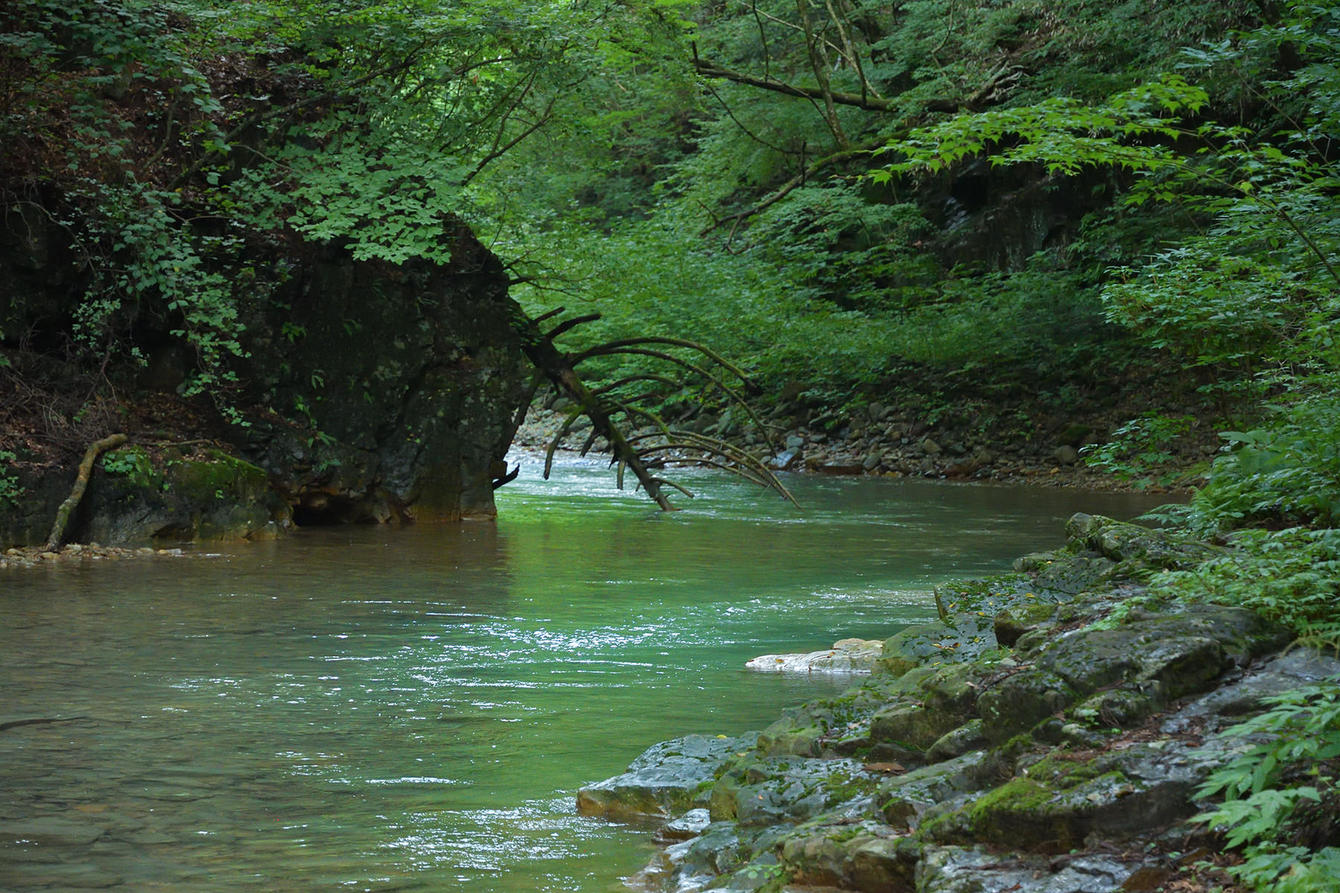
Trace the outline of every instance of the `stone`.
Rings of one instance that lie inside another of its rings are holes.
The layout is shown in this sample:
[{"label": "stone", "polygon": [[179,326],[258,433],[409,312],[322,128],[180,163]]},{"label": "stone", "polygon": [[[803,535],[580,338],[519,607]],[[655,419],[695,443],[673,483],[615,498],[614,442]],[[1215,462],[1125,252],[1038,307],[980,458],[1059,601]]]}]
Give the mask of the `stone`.
[{"label": "stone", "polygon": [[953,624],[938,621],[909,627],[885,641],[883,654],[877,665],[882,671],[896,675],[923,664],[957,663],[972,660],[984,652],[996,646],[991,619],[973,613],[955,614]]},{"label": "stone", "polygon": [[845,639],[835,643],[831,649],[797,654],[784,654],[762,655],[746,662],[746,668],[754,671],[803,674],[812,673],[865,675],[872,671],[883,651],[883,643],[877,640]]},{"label": "stone", "polygon": [[933,806],[952,800],[962,794],[980,790],[983,786],[982,781],[985,752],[980,750],[966,753],[955,758],[931,764],[885,781],[880,785],[877,798],[883,818],[895,828],[914,828],[920,816]]},{"label": "stone", "polygon": [[1091,834],[1114,840],[1153,832],[1197,812],[1191,798],[1196,786],[1223,757],[1223,749],[1199,749],[1178,740],[1131,744],[1128,748],[1103,752],[1089,759],[1073,758],[1063,752],[1028,766],[1007,782],[940,818],[929,833],[938,843],[994,843],[1016,849],[1061,853],[1080,847]]},{"label": "stone", "polygon": [[795,757],[748,757],[732,764],[721,774],[711,792],[709,807],[714,821],[733,820],[744,826],[764,826],[799,822],[831,810],[838,805],[864,799],[866,804],[854,803],[851,808],[859,813],[865,808],[879,780],[879,776],[864,769],[861,761],[845,758],[826,759]]},{"label": "stone", "polygon": [[577,799],[577,811],[583,815],[600,815],[620,819],[665,815],[684,811],[697,805],[696,796],[713,778],[717,770],[736,755],[753,747],[757,740],[756,734],[733,738],[692,735],[657,744],[649,748],[630,764],[626,773],[580,789]]},{"label": "stone", "polygon": [[987,742],[982,730],[982,722],[980,718],[975,718],[960,726],[947,732],[933,743],[926,751],[926,760],[936,762],[953,759],[971,751],[985,747]]},{"label": "stone", "polygon": [[1298,647],[1251,668],[1240,679],[1215,689],[1183,706],[1162,722],[1160,728],[1165,734],[1179,734],[1196,727],[1219,728],[1243,716],[1266,709],[1265,699],[1326,678],[1340,676],[1340,660],[1310,648]]},{"label": "stone", "polygon": [[877,893],[912,893],[915,868],[921,849],[920,844],[906,837],[896,836],[888,827],[869,820],[854,823],[821,818],[801,826],[780,842],[780,861],[793,883],[809,888],[828,887]]},{"label": "stone", "polygon": [[1002,858],[1001,854],[976,847],[947,846],[926,848],[916,871],[917,893],[986,893],[990,891],[1010,891],[1014,893],[1114,893],[1122,888],[1137,866],[1108,856],[1081,854],[1058,865],[1054,859],[1013,855]]},{"label": "stone", "polygon": [[1071,445],[1066,444],[1057,447],[1052,453],[1052,457],[1058,464],[1066,466],[1073,465],[1078,461],[1079,455],[1077,450]]},{"label": "stone", "polygon": [[689,810],[681,816],[666,823],[660,832],[660,837],[670,840],[689,840],[702,834],[711,823],[710,812],[705,808],[700,807]]},{"label": "stone", "polygon": [[989,742],[999,743],[1028,730],[1044,719],[1065,709],[1075,700],[1075,694],[1060,676],[1038,669],[1029,669],[1012,674],[985,690],[976,703],[983,722],[982,732]]},{"label": "stone", "polygon": [[737,823],[730,821],[712,822],[697,837],[668,849],[667,854],[674,868],[674,875],[677,883],[674,889],[702,889],[719,876],[731,873],[742,865],[752,854],[751,842],[754,835],[742,832]]}]

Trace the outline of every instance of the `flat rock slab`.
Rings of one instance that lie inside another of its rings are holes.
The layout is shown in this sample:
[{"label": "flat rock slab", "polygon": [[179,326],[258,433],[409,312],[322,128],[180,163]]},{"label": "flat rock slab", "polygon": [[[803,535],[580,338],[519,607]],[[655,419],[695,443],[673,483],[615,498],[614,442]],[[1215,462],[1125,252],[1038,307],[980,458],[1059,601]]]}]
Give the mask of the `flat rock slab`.
[{"label": "flat rock slab", "polygon": [[762,655],[746,662],[746,669],[762,672],[805,674],[817,673],[862,675],[871,673],[883,652],[883,643],[879,640],[865,640],[852,638],[836,642],[831,649],[804,653]]},{"label": "flat rock slab", "polygon": [[928,847],[916,872],[916,889],[921,893],[1081,893],[1111,893],[1120,889],[1139,866],[1100,856],[1078,856],[1063,862],[1041,859],[1011,859],[976,848],[954,847]]},{"label": "flat rock slab", "polygon": [[632,762],[625,773],[579,790],[577,801],[578,812],[584,815],[601,815],[616,819],[629,819],[678,813],[699,805],[695,800],[699,790],[712,780],[717,769],[728,760],[752,748],[757,742],[757,732],[738,737],[716,737],[692,735],[654,745]]}]

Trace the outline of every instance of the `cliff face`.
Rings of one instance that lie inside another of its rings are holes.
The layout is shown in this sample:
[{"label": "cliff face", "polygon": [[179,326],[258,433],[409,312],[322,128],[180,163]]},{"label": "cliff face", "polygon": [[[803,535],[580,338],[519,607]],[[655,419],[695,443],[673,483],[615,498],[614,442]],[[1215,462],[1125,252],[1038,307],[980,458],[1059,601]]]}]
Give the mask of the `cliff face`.
[{"label": "cliff face", "polygon": [[515,413],[525,398],[524,358],[511,324],[512,304],[502,264],[462,224],[454,231],[450,264],[443,267],[415,261],[399,266],[353,260],[344,251],[314,247],[285,286],[248,327],[246,377],[258,397],[299,425],[262,413],[253,414],[251,428],[239,442],[246,455],[268,471],[301,523],[404,520],[451,520],[494,515],[492,486],[513,433]]},{"label": "cliff face", "polygon": [[[13,397],[5,411],[10,499],[0,501],[0,544],[33,545],[44,542],[57,507],[69,491],[79,450],[109,429],[126,431],[132,443],[100,460],[67,539],[108,544],[267,536],[294,524],[455,520],[495,514],[492,492],[525,392],[525,362],[511,324],[514,310],[502,265],[462,223],[450,227],[451,260],[446,264],[365,262],[334,246],[287,243],[271,247],[254,267],[271,272],[238,321],[243,356],[233,364],[239,386],[228,397],[235,416],[231,424],[216,416],[217,402],[180,398],[194,359],[157,319],[143,318],[136,329],[145,366],[109,371],[116,399],[88,399],[88,382],[60,350],[72,303],[83,290],[60,259],[70,254],[58,227],[10,227],[0,250],[0,306],[10,363],[0,369],[0,383]],[[245,486],[231,485],[242,466]],[[218,478],[219,486],[194,486]]]}]

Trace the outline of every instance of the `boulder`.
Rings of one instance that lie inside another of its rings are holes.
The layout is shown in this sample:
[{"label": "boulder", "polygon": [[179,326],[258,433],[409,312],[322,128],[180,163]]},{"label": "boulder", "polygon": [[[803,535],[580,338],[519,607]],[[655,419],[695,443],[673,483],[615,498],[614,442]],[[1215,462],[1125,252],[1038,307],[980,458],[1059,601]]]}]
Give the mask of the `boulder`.
[{"label": "boulder", "polygon": [[921,847],[918,842],[897,834],[886,825],[872,820],[853,822],[849,820],[821,818],[802,825],[779,843],[780,863],[792,883],[811,887],[820,886],[876,893],[911,893]]},{"label": "boulder", "polygon": [[657,744],[649,748],[630,764],[625,773],[581,789],[576,800],[579,814],[624,819],[680,813],[692,807],[704,805],[700,796],[708,787],[718,769],[729,760],[751,749],[757,741],[757,733],[734,738],[693,735]]},{"label": "boulder", "polygon": [[797,823],[843,805],[853,814],[864,812],[880,778],[878,774],[866,771],[861,761],[844,758],[828,759],[793,757],[748,757],[735,762],[723,772],[712,789],[709,808],[714,821],[733,820],[744,826],[762,826]]},{"label": "boulder", "polygon": [[449,263],[359,261],[335,246],[311,246],[291,260],[292,272],[270,300],[258,305],[247,320],[242,342],[249,355],[239,372],[257,405],[273,407],[276,413],[253,413],[238,442],[247,458],[264,469],[294,509],[298,523],[404,520],[443,520],[494,516],[493,479],[513,435],[517,411],[526,397],[527,366],[513,320],[519,309],[507,294],[508,276],[502,264],[462,223],[450,229]]},{"label": "boulder", "polygon": [[1057,853],[1079,848],[1091,833],[1113,840],[1154,832],[1197,811],[1191,797],[1196,786],[1223,757],[1224,748],[1195,748],[1181,741],[1158,741],[1134,744],[1086,758],[1061,751],[1021,770],[1015,777],[957,809],[922,824],[922,837],[944,843],[988,843],[1018,849]]}]

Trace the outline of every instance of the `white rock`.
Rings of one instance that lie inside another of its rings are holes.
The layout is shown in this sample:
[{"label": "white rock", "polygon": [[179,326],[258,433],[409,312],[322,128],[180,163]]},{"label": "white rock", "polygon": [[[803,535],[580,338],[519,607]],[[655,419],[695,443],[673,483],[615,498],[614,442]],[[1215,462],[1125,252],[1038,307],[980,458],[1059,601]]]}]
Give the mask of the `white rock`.
[{"label": "white rock", "polygon": [[852,638],[838,641],[831,649],[807,653],[762,655],[746,662],[747,669],[763,672],[853,674],[869,674],[882,653],[883,643],[879,640],[865,640]]}]

